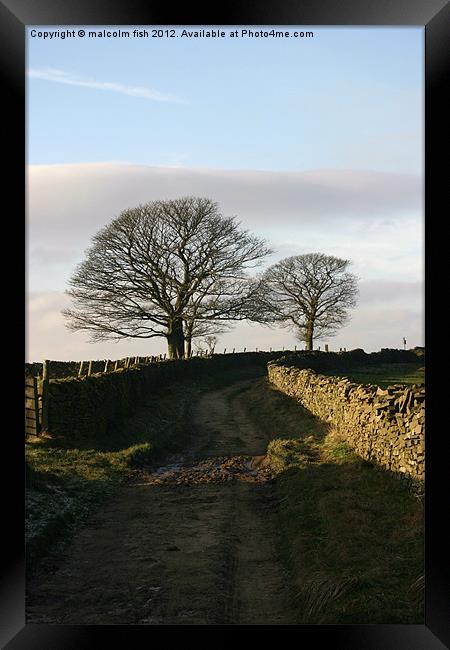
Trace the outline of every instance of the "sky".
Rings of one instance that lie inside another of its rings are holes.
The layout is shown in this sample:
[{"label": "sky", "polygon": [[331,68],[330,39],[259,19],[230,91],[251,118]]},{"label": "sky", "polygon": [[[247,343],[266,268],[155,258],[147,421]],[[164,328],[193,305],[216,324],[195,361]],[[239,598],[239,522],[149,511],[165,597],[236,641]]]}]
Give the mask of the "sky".
[{"label": "sky", "polygon": [[[226,33],[224,38],[185,38],[177,27],[174,37],[149,37],[89,37],[87,32],[119,27],[83,26],[85,38],[60,35],[79,27],[27,27],[27,360],[109,358],[165,352],[165,339],[91,343],[86,333],[67,330],[60,310],[70,304],[64,289],[96,232],[125,209],[148,201],[190,195],[207,196],[218,203],[226,216],[235,216],[243,227],[268,240],[275,249],[262,268],[288,256],[317,251],[351,260],[351,270],[359,277],[360,297],[349,324],[336,336],[316,343],[333,349],[361,347],[368,351],[391,347],[423,345],[423,85],[423,28],[303,28],[314,33],[313,38],[241,36],[242,27],[218,28]],[[217,349],[262,349],[301,346],[292,332],[239,322],[230,333],[221,336]],[[291,33],[302,28],[276,26]],[[132,34],[136,26],[119,28]],[[37,35],[52,31],[52,38]]]}]

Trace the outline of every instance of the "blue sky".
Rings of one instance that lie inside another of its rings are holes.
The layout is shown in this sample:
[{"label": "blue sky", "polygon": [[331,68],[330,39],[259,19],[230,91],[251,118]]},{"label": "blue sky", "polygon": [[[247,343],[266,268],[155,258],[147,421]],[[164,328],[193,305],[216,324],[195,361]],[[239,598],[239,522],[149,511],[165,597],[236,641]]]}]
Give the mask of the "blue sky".
[{"label": "blue sky", "polygon": [[[424,28],[306,28],[314,32],[314,38],[229,38],[228,32],[242,27],[225,28],[226,39],[145,38],[141,39],[33,38],[28,27],[27,121],[28,201],[27,273],[28,309],[27,359],[109,358],[166,351],[164,339],[131,342],[90,344],[86,335],[66,330],[60,311],[69,304],[63,290],[97,230],[127,208],[143,202],[192,194],[204,195],[218,202],[226,215],[236,215],[244,227],[269,240],[276,251],[266,265],[288,256],[317,251],[349,259],[360,280],[360,301],[349,325],[329,342],[332,349],[362,347],[368,351],[400,346],[405,335],[410,346],[423,345],[423,156]],[[224,348],[294,346],[296,338],[289,332],[241,324],[220,339]],[[71,30],[75,27],[38,26],[39,31]],[[105,28],[82,26],[87,31]]]},{"label": "blue sky", "polygon": [[184,165],[231,169],[297,170],[341,167],[416,172],[421,170],[422,87],[423,83],[423,28],[320,28],[308,39],[146,39],[28,39],[28,67],[37,74],[54,70],[64,73],[66,78],[150,89],[175,98],[162,101],[127,95],[119,91],[73,85],[31,77],[28,83],[29,120],[28,161],[32,164],[98,161],[123,161],[153,165]]}]

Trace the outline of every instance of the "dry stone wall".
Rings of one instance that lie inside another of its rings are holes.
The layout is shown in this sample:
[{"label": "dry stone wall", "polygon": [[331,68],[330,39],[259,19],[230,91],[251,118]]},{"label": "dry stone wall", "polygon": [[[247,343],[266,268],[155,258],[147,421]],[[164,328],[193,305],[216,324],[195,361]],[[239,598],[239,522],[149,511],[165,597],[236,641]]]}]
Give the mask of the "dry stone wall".
[{"label": "dry stone wall", "polygon": [[50,379],[48,391],[49,433],[56,437],[68,439],[89,438],[107,433],[110,426],[120,418],[130,413],[147,399],[149,395],[164,391],[166,387],[174,382],[206,378],[231,368],[258,367],[263,373],[270,358],[282,357],[283,352],[276,353],[247,353],[224,355],[216,355],[210,358],[193,357],[187,360],[171,360],[152,363],[105,373],[95,373],[90,376],[58,378]]},{"label": "dry stone wall", "polygon": [[384,389],[370,385],[355,384],[345,378],[323,376],[311,370],[286,366],[276,361],[268,362],[268,379],[280,390],[298,400],[304,407],[323,420],[332,424],[354,450],[362,457],[419,483],[423,481],[425,468],[424,463],[425,391],[423,386],[394,385]]}]

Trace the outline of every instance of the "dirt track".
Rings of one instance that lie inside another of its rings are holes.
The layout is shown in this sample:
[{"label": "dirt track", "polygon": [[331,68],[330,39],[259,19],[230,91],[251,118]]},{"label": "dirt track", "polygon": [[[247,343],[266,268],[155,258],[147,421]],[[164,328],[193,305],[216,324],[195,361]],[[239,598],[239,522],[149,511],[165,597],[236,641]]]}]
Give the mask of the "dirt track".
[{"label": "dirt track", "polygon": [[296,623],[288,599],[288,579],[277,557],[275,510],[270,471],[264,465],[264,455],[268,441],[255,428],[246,414],[245,403],[252,380],[234,384],[230,387],[205,394],[197,404],[194,416],[194,444],[186,455],[169,459],[166,466],[139,473],[78,535],[66,552],[57,570],[51,575],[37,578],[29,584],[27,595],[27,623],[73,624],[283,624]]}]

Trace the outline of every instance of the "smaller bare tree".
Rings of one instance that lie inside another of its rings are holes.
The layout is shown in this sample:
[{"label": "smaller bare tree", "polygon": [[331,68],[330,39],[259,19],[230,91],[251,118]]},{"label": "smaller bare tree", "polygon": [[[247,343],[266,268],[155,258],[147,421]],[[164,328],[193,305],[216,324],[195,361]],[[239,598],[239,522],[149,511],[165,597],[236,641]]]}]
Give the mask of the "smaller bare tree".
[{"label": "smaller bare tree", "polygon": [[294,330],[300,340],[305,342],[307,350],[312,350],[314,339],[333,335],[349,321],[348,309],[355,306],[358,292],[356,276],[347,272],[350,261],[318,253],[287,257],[269,268],[262,276],[259,297],[259,308],[256,319],[266,324],[280,324]]},{"label": "smaller bare tree", "polygon": [[204,353],[210,355],[214,354],[215,348],[218,342],[218,337],[213,335],[208,335],[203,338],[194,340],[194,349],[199,355]]},{"label": "smaller bare tree", "polygon": [[204,345],[208,336],[214,336],[226,333],[232,329],[232,324],[218,321],[204,321],[191,319],[189,315],[185,320],[185,357],[188,358],[192,355],[192,345],[196,351],[200,351],[204,349]]},{"label": "smaller bare tree", "polygon": [[213,335],[207,335],[204,340],[207,346],[208,352],[209,354],[213,354],[215,350],[215,348],[218,342],[218,337]]},{"label": "smaller bare tree", "polygon": [[206,352],[205,342],[202,340],[195,340],[193,344],[193,351],[198,355],[204,355],[202,354]]}]

